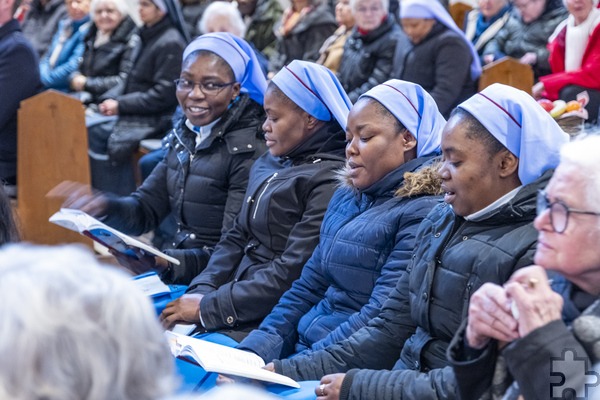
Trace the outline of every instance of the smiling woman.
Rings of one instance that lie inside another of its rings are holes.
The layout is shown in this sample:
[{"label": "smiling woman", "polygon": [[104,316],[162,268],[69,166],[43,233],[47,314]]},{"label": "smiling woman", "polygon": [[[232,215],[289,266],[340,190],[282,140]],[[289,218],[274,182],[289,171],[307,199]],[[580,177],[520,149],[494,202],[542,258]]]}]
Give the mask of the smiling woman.
[{"label": "smiling woman", "polygon": [[176,95],[184,114],[165,139],[166,155],[139,189],[129,196],[120,198],[98,194],[81,198],[75,193],[70,203],[97,216],[105,216],[105,223],[131,234],[140,234],[155,228],[172,212],[178,225],[176,236],[169,238],[165,251],[180,261],[180,265],[158,264],[159,260],[152,257],[143,257],[144,262],[131,258],[120,258],[121,263],[138,273],[151,269],[161,272],[163,280],[170,283],[188,284],[206,265],[214,247],[222,234],[230,228],[241,206],[252,162],[266,150],[260,128],[264,115],[261,105],[266,83],[252,49],[244,40],[227,33],[214,33],[199,37],[185,48],[180,77],[177,81]]}]

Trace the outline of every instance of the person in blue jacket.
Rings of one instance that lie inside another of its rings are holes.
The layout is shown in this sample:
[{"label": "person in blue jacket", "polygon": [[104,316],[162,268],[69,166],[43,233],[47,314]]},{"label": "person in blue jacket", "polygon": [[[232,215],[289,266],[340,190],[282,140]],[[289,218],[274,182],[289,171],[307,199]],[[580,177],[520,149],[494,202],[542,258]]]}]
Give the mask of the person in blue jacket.
[{"label": "person in blue jacket", "polygon": [[65,92],[70,91],[70,76],[77,70],[85,48],[85,44],[84,39],[91,25],[89,13],[90,5],[90,0],[66,0],[67,8],[68,18],[59,22],[58,29],[53,38],[50,46],[40,63],[40,72],[42,83],[46,88],[59,90]]},{"label": "person in blue jacket", "polygon": [[[409,263],[415,243],[415,234],[420,222],[442,198],[430,195],[439,193],[439,184],[423,185],[433,180],[431,160],[440,150],[441,133],[445,122],[432,97],[419,85],[399,80],[391,80],[377,86],[361,96],[350,112],[346,132],[346,165],[340,175],[342,187],[337,190],[328,207],[321,229],[319,245],[303,269],[301,275],[259,327],[241,342],[238,348],[256,353],[267,362],[308,350],[319,350],[348,337],[378,314],[384,302]],[[416,171],[419,179],[405,180],[404,175]]]}]

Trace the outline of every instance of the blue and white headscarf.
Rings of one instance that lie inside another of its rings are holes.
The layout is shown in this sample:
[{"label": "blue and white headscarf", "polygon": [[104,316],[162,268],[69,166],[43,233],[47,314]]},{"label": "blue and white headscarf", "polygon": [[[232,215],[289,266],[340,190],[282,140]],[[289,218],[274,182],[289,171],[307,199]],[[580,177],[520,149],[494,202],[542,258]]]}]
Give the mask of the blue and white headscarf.
[{"label": "blue and white headscarf", "polygon": [[272,81],[285,95],[306,112],[317,119],[323,121],[329,121],[334,117],[345,132],[348,114],[352,104],[338,79],[328,68],[311,62],[295,60],[274,75]]},{"label": "blue and white headscarf", "polygon": [[400,80],[394,79],[374,87],[359,98],[368,97],[375,99],[395,116],[417,140],[417,156],[422,156],[440,152],[441,135],[446,121],[439,111],[435,101],[420,85]]},{"label": "blue and white headscarf", "polygon": [[529,184],[542,175],[545,171],[556,167],[559,162],[559,151],[562,146],[569,141],[569,135],[562,130],[551,116],[526,92],[501,84],[493,84],[462,103],[458,107],[467,111],[475,118],[502,144],[519,159],[518,175],[523,185]]},{"label": "blue and white headscarf", "polygon": [[184,51],[183,56],[183,61],[192,53],[196,51],[203,50],[209,51],[214,53],[221,57],[231,68],[234,74],[235,80],[241,84],[241,93],[247,93],[254,100],[262,106],[267,85],[265,77],[261,69],[260,64],[253,49],[245,40],[226,32],[218,32],[216,33],[209,33],[198,37],[188,45]]},{"label": "blue and white headscarf", "polygon": [[459,35],[468,46],[472,54],[471,73],[471,77],[474,81],[481,75],[482,69],[479,56],[472,43],[465,35],[463,31],[458,27],[448,12],[438,0],[402,0],[400,3],[400,18],[434,19]]}]

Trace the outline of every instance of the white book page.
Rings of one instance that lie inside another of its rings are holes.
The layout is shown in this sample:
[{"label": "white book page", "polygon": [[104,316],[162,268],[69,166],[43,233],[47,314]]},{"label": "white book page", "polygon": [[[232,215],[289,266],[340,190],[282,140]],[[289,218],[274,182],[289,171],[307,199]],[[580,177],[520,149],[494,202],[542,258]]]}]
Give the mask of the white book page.
[{"label": "white book page", "polygon": [[157,274],[148,274],[145,276],[143,276],[133,280],[133,281],[142,291],[142,292],[148,296],[152,296],[165,293],[170,293],[170,290],[168,286],[162,282]]},{"label": "white book page", "polygon": [[285,376],[262,369],[265,364],[263,360],[255,354],[202,340],[176,334],[172,332],[166,331],[165,334],[167,336],[171,350],[174,356],[189,356],[195,360],[207,371],[243,377],[295,387],[300,387],[295,381]]}]

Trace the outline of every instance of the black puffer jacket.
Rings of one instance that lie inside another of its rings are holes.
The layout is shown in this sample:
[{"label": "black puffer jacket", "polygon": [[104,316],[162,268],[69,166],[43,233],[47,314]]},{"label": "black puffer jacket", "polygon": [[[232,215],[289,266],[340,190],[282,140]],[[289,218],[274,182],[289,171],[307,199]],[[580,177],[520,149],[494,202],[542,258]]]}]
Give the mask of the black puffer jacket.
[{"label": "black puffer jacket", "polygon": [[446,357],[446,349],[466,314],[471,294],[485,282],[505,282],[515,270],[531,264],[537,239],[537,233],[532,224],[536,214],[536,191],[545,186],[552,173],[548,172],[542,178],[522,188],[510,202],[493,211],[482,221],[471,222],[455,215],[451,208],[445,204],[436,207],[422,223],[417,234],[417,245],[411,263],[384,305],[382,312],[366,326],[347,339],[316,353],[275,362],[276,370],[295,379],[319,379],[325,374],[347,372],[341,388],[340,399],[457,399],[456,379]]},{"label": "black puffer jacket", "polygon": [[324,126],[286,157],[278,158],[266,153],[257,160],[252,168],[245,201],[232,229],[226,233],[217,246],[206,269],[191,282],[188,292],[205,294],[200,305],[201,317],[205,328],[210,331],[220,330],[239,341],[250,331],[258,326],[262,320],[278,302],[281,296],[299,276],[303,267],[318,243],[320,226],[330,199],[335,191],[336,181],[334,170],[343,164],[344,144],[344,135],[336,121]]},{"label": "black puffer jacket", "polygon": [[405,34],[397,42],[392,77],[419,84],[434,98],[441,114],[447,118],[454,107],[472,95],[476,93],[476,83],[471,77],[470,68],[473,58],[469,46],[458,34],[437,22],[428,35],[418,45],[413,45]]},{"label": "black puffer jacket", "polygon": [[168,282],[187,284],[206,267],[209,257],[221,234],[230,228],[242,204],[251,165],[266,149],[261,128],[264,117],[262,107],[243,94],[213,128],[209,137],[196,148],[195,143],[196,135],[185,126],[183,118],[175,129],[165,138],[167,154],[139,189],[130,196],[110,199],[106,220],[108,224],[129,234],[140,234],[154,229],[172,211],[178,224],[178,231],[172,243],[173,249],[165,251],[182,262],[179,266],[173,265],[170,273],[162,278]]},{"label": "black puffer jacket", "polygon": [[294,28],[284,36],[278,35],[277,40],[276,53],[271,56],[269,62],[269,71],[277,72],[284,66],[295,60],[316,61],[319,57],[319,51],[323,43],[337,28],[337,23],[326,2],[316,6],[309,12],[302,16]]},{"label": "black puffer jacket", "polygon": [[185,42],[182,36],[172,24],[168,17],[164,17],[163,19],[151,27],[142,27],[139,32],[141,39],[142,47],[138,57],[135,61],[134,66],[125,84],[124,92],[115,98],[119,103],[119,116],[134,115],[145,115],[151,117],[163,115],[171,116],[177,104],[174,80],[178,78],[180,73],[182,56],[185,46]]},{"label": "black puffer jacket", "polygon": [[91,102],[97,102],[97,97],[116,85],[122,85],[133,67],[133,63],[139,49],[140,38],[137,34],[137,28],[134,22],[130,17],[126,17],[113,32],[108,42],[96,48],[94,44],[98,30],[95,24],[91,26],[85,38],[85,49],[78,72],[87,77],[84,90],[92,95]]},{"label": "black puffer jacket", "polygon": [[355,26],[345,43],[338,75],[339,80],[353,103],[357,100],[359,96],[373,87],[390,79],[393,65],[396,43],[401,32],[392,15],[388,17],[379,27],[365,35],[360,34]]}]

